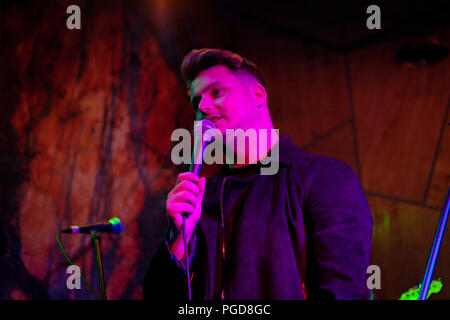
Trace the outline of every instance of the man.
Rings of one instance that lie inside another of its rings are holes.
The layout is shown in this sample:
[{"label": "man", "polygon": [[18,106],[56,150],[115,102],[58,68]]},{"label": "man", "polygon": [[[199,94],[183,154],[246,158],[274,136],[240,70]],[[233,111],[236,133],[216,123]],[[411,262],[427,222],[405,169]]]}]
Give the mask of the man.
[{"label": "man", "polygon": [[[191,173],[182,173],[167,198],[167,210],[170,226],[150,264],[144,284],[144,298],[153,299],[176,298],[187,300],[186,269],[182,227],[182,212],[188,214],[185,226],[193,299],[369,299],[369,291],[366,286],[366,270],[369,264],[373,221],[364,193],[351,167],[336,159],[308,153],[299,149],[287,135],[279,137],[275,135],[265,147],[258,148],[256,160],[249,155],[249,148],[234,148],[235,153],[215,176],[207,179],[198,177]],[[225,148],[236,146],[236,139],[226,129],[263,129],[274,130],[269,111],[265,79],[256,65],[232,52],[214,49],[192,50],[183,60],[181,71],[190,91],[190,99],[198,120],[206,118],[212,121],[223,135]],[[277,172],[269,175],[260,174],[265,159],[279,152]],[[240,157],[245,160],[243,165],[232,161]],[[259,136],[257,141],[251,141],[261,147]]]}]

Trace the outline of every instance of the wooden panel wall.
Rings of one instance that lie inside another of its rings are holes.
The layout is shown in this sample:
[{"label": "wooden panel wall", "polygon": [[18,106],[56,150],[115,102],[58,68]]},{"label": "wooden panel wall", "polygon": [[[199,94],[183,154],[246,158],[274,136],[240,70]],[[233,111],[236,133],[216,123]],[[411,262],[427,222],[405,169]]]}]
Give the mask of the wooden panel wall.
[{"label": "wooden panel wall", "polygon": [[[368,198],[374,219],[372,263],[380,266],[382,274],[382,289],[373,291],[376,299],[397,299],[411,287],[421,282],[443,202],[450,181],[449,136],[449,106],[450,58],[435,65],[407,68],[397,65],[394,60],[397,50],[404,44],[418,43],[422,40],[433,39],[449,46],[449,26],[428,30],[418,36],[411,35],[395,36],[348,53],[339,53],[278,32],[263,24],[238,21],[239,34],[234,47],[263,67],[269,80],[270,109],[276,126],[280,127],[282,132],[290,134],[296,143],[308,151],[336,157],[350,164],[358,175]],[[450,295],[445,279],[450,279],[450,255],[448,249],[450,238],[447,234],[444,238],[434,278],[443,277],[445,289],[433,299],[448,299]]]},{"label": "wooden panel wall", "polygon": [[[412,40],[412,37],[403,37],[363,48],[350,54],[350,68],[354,95],[355,115],[362,168],[362,177],[366,190],[378,194],[384,194],[419,203],[424,201],[427,185],[449,100],[450,60],[447,59],[438,64],[425,67],[407,68],[396,65],[393,58],[402,44]],[[441,35],[447,30],[435,30],[435,34]]]}]

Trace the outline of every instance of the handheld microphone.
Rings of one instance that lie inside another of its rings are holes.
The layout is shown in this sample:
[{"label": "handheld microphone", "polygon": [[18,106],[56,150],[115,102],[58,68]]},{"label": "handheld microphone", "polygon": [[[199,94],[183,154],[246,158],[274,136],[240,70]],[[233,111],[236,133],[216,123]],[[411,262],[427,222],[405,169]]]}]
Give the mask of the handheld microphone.
[{"label": "handheld microphone", "polygon": [[98,231],[99,232],[104,232],[118,234],[122,232],[124,227],[122,222],[116,217],[115,217],[105,222],[100,222],[92,224],[80,226],[70,226],[60,232],[64,233],[68,233],[72,234],[77,233],[89,233]]},{"label": "handheld microphone", "polygon": [[215,124],[211,121],[207,119],[203,119],[203,120],[195,122],[194,127],[194,146],[191,163],[189,171],[199,176],[203,160],[203,152],[206,146],[214,140],[216,134],[216,130],[208,130],[211,129],[216,129]]},{"label": "handheld microphone", "polygon": [[[194,127],[194,147],[193,151],[191,164],[188,172],[192,172],[199,177],[203,160],[203,154],[205,147],[215,139],[216,130],[208,130],[211,129],[216,129],[215,124],[211,121],[207,119],[203,119],[203,120],[195,122]],[[183,220],[182,224],[185,254],[186,270],[186,276],[188,288],[188,296],[189,300],[192,300],[191,285],[190,280],[189,255],[187,246],[185,224],[185,220],[187,215],[183,213]]]}]

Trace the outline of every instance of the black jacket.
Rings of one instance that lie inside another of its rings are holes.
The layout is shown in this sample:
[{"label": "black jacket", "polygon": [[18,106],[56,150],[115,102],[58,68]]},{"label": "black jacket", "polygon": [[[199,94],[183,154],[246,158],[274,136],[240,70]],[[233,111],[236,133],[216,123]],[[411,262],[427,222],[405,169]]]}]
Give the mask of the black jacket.
[{"label": "black jacket", "polygon": [[[193,299],[316,299],[320,298],[343,299],[369,299],[369,291],[366,286],[366,271],[371,255],[372,216],[366,198],[358,180],[351,167],[339,160],[301,151],[286,134],[279,140],[279,169],[276,175],[260,175],[260,163],[236,169],[230,169],[224,166],[218,175],[207,179],[201,219],[191,243],[193,259],[190,265],[192,280]],[[150,264],[144,284],[144,299],[187,299],[187,288],[184,267],[172,259],[166,243],[167,232]]]}]

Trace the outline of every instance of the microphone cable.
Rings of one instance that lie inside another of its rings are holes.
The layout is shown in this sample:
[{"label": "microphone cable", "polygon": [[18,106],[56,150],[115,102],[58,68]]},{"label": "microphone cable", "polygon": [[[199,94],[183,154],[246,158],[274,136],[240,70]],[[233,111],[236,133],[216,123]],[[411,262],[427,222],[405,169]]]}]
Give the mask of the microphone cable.
[{"label": "microphone cable", "polygon": [[191,290],[190,268],[189,267],[189,255],[186,237],[185,220],[185,216],[183,213],[183,223],[182,227],[183,231],[183,237],[185,253],[186,271],[187,284],[188,288],[188,293],[189,301],[193,300],[192,299]]},{"label": "microphone cable", "polygon": [[[210,133],[204,137],[203,132],[208,132],[209,129],[216,129],[215,125],[212,121],[207,119],[202,120],[194,123],[194,137],[197,137],[196,141],[194,143],[194,148],[192,156],[192,161],[190,165],[189,172],[192,172],[199,177],[202,162],[196,161],[203,158],[203,151],[208,144],[215,140],[216,132]],[[191,286],[191,278],[189,264],[189,257],[188,246],[186,238],[185,219],[185,215],[183,212],[183,222],[182,224],[186,266],[186,274],[188,289],[188,293],[189,301],[193,300],[192,299]],[[198,137],[202,138],[198,141]]]},{"label": "microphone cable", "polygon": [[[62,252],[65,258],[70,265],[75,265],[67,255],[60,241],[60,236],[61,232],[60,230],[57,234],[56,239],[60,249]],[[80,276],[83,281],[91,292],[95,296],[96,300],[101,300],[96,293],[89,284],[81,272],[80,270]]]}]

